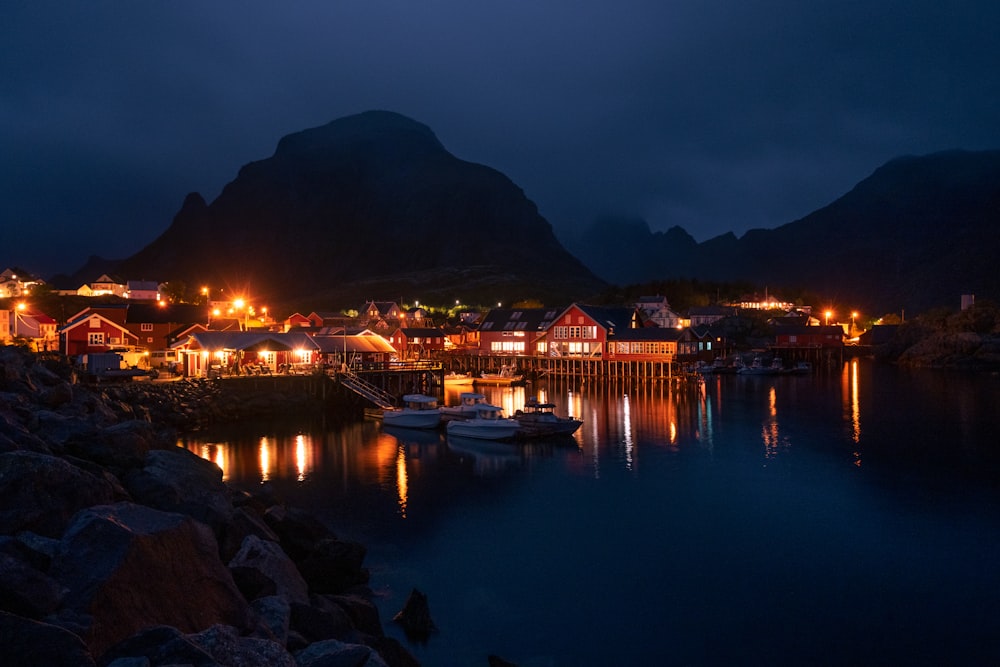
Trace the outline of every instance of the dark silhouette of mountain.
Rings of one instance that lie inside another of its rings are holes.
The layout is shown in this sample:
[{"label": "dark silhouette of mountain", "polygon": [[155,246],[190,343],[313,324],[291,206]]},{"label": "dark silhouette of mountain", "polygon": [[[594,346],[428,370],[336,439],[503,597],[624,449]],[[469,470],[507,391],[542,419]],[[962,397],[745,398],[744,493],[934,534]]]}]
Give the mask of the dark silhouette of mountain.
[{"label": "dark silhouette of mountain", "polygon": [[518,187],[496,170],[461,160],[448,153],[428,127],[394,112],[370,111],[283,137],[272,157],[245,165],[214,202],[208,203],[197,193],[188,195],[169,228],[147,247],[113,268],[120,275],[182,281],[195,288],[206,285],[252,295],[254,301],[319,306],[352,306],[368,298],[403,298],[442,302],[489,303],[534,298],[557,303],[587,298],[605,285],[561,246],[548,223]]},{"label": "dark silhouette of mountain", "polygon": [[[949,151],[918,157],[902,157],[888,162],[839,199],[803,218],[770,230],[754,229],[737,239],[731,232],[699,244],[679,228],[653,233],[644,222],[598,221],[569,246],[596,274],[620,284],[677,278],[695,278],[720,281],[745,280],[772,289],[805,289],[832,304],[879,314],[904,310],[913,313],[939,306],[957,307],[962,293],[1000,301],[1000,273],[995,265],[1000,256],[1000,151],[975,152]],[[626,243],[608,242],[619,234]]]}]

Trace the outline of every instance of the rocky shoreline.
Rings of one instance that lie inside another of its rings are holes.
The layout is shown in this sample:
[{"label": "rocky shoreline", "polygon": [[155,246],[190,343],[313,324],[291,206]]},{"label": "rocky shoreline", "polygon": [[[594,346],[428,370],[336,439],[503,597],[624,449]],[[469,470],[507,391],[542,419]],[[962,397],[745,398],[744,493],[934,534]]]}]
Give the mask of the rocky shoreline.
[{"label": "rocky shoreline", "polygon": [[[215,384],[189,382],[87,386],[76,383],[68,366],[56,360],[43,360],[20,348],[0,348],[0,650],[5,662],[17,665],[131,667],[168,665],[324,667],[342,665],[409,667],[419,663],[400,642],[386,635],[369,590],[364,545],[340,539],[313,517],[261,492],[252,494],[227,487],[216,465],[176,445],[176,428],[210,423],[232,414]],[[396,619],[412,637],[434,629],[424,599],[416,591]]]}]

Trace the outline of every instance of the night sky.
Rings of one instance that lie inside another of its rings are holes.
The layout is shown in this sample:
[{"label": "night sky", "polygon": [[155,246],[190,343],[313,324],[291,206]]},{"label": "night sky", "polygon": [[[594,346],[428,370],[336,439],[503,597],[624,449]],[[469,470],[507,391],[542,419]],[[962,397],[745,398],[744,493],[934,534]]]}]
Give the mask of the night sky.
[{"label": "night sky", "polygon": [[934,0],[804,2],[797,0],[438,1],[330,0],[199,2],[3,0],[0,10],[0,267],[17,266],[44,276],[78,270],[90,254],[119,259],[136,252],[168,227],[187,193],[197,190],[211,202],[245,163],[271,156],[281,136],[373,108],[396,111],[428,125],[455,156],[499,169],[523,189],[561,235],[604,214],[642,217],[656,230],[681,225],[700,241],[730,231],[776,227],[824,206],[892,157],[956,148],[1000,149],[1000,2]]}]

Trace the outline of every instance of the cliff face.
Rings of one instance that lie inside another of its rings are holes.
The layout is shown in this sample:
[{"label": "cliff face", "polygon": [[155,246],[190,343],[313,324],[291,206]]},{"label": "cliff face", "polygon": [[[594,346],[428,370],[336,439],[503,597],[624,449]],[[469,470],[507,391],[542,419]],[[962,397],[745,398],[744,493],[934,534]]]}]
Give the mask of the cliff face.
[{"label": "cliff face", "polygon": [[239,287],[266,298],[325,300],[344,306],[368,297],[413,296],[429,302],[434,298],[492,301],[536,297],[560,300],[585,298],[604,284],[561,246],[548,223],[515,184],[494,169],[460,160],[446,151],[428,127],[393,112],[371,111],[283,137],[272,157],[246,165],[215,201],[207,203],[198,195],[189,195],[170,227],[155,241],[120,266],[121,273],[183,280],[190,283]]},{"label": "cliff face", "polygon": [[597,245],[597,239],[614,235],[616,230],[605,221],[596,225],[570,248],[598,275],[623,283],[672,278],[699,278],[707,280],[745,280],[777,290],[782,286],[805,288],[835,303],[844,303],[873,312],[915,312],[944,304],[956,307],[963,292],[996,299],[1000,292],[1000,274],[994,267],[1000,252],[1000,151],[976,152],[951,151],[920,157],[899,158],[884,165],[839,199],[801,219],[770,230],[751,230],[738,240],[732,233],[698,244],[676,231],[636,233],[634,221],[624,229],[632,247],[643,247],[643,261],[629,263],[611,245]]}]

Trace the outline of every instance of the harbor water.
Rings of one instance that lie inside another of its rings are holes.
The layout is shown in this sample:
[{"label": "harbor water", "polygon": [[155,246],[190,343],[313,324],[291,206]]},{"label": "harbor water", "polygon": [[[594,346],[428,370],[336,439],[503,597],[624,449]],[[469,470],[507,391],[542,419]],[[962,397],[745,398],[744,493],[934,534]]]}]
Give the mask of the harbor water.
[{"label": "harbor water", "polygon": [[[807,376],[706,376],[705,383],[580,384],[553,379],[525,387],[486,387],[481,392],[511,413],[531,395],[556,403],[559,413],[581,417],[585,425],[570,438],[518,444],[449,440],[443,431],[392,430],[373,420],[333,426],[321,420],[249,424],[183,438],[182,444],[219,464],[229,482],[247,489],[264,484],[285,500],[315,512],[342,537],[365,543],[372,587],[387,633],[400,639],[425,666],[485,665],[491,653],[523,667],[638,664],[691,665],[1000,664],[1000,376],[904,370],[856,360]],[[412,644],[391,620],[414,587],[426,594],[438,631],[424,643]],[[457,390],[447,390],[445,403],[457,402]]]}]

